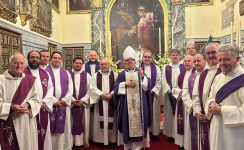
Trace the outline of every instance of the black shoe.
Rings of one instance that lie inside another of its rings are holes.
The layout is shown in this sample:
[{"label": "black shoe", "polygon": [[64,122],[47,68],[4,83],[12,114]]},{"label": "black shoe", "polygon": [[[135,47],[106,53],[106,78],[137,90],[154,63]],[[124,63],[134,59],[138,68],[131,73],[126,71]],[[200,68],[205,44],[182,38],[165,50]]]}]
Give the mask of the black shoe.
[{"label": "black shoe", "polygon": [[170,137],[168,137],[167,140],[169,142],[174,142],[175,141],[174,138]]},{"label": "black shoe", "polygon": [[160,141],[160,139],[159,135],[151,135],[150,139],[153,141]]},{"label": "black shoe", "polygon": [[179,150],[185,150],[184,147],[179,147]]}]

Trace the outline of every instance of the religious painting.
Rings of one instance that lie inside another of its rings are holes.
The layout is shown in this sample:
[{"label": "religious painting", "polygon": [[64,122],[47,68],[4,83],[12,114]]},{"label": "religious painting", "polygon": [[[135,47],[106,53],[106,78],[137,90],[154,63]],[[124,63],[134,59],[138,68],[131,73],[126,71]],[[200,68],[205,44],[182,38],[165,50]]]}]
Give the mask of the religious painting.
[{"label": "religious painting", "polygon": [[18,22],[17,21],[16,16],[17,18],[16,5],[16,0],[0,0],[0,17],[5,19],[14,23]]},{"label": "religious painting", "polygon": [[201,5],[209,5],[213,3],[213,0],[185,0],[185,2],[187,5],[188,6]]},{"label": "religious painting", "polygon": [[59,0],[52,0],[51,4],[53,8],[56,12],[60,13],[59,6]]},{"label": "religious painting", "polygon": [[244,14],[244,0],[241,0],[239,3],[239,12],[240,16],[243,16]]},{"label": "religious painting", "polygon": [[26,22],[33,17],[32,14],[32,4],[31,0],[20,0],[19,8],[20,6],[19,13],[20,17],[22,26],[26,25]]},{"label": "religious painting", "polygon": [[51,5],[45,0],[38,0],[35,5],[37,7],[36,10],[38,10],[33,13],[34,18],[32,19],[31,20],[31,30],[36,31],[36,32],[44,35],[50,37],[52,30],[51,32],[52,26],[52,14]]},{"label": "religious painting", "polygon": [[67,0],[67,13],[86,13],[90,12],[90,0]]},{"label": "religious painting", "polygon": [[[111,10],[110,15],[110,33],[111,37],[110,41],[111,49],[111,55],[117,60],[123,60],[123,53],[127,46],[131,46],[137,53],[137,60],[141,58],[142,52],[145,50],[151,50],[154,56],[158,54],[158,53],[162,51],[165,44],[163,34],[164,36],[164,18],[163,9],[161,4],[159,0],[132,0],[134,1],[128,0],[121,0],[115,2]],[[122,63],[120,63],[118,68],[123,68]]]}]

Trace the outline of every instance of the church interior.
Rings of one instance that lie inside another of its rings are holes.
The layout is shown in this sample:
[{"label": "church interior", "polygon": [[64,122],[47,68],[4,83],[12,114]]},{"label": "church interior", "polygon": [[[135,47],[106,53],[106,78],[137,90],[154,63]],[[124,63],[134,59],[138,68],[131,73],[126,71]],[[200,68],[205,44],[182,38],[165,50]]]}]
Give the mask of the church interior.
[{"label": "church interior", "polygon": [[[209,39],[222,43],[228,43],[237,44],[242,50],[243,24],[244,4],[243,0],[213,0],[203,1],[175,0],[156,0],[152,1],[146,0],[91,0],[29,0],[0,0],[0,34],[2,51],[1,54],[1,72],[8,68],[8,59],[10,55],[17,51],[21,52],[26,55],[30,50],[37,49],[37,50],[46,49],[50,51],[61,51],[64,55],[63,64],[67,69],[71,69],[72,59],[76,56],[81,56],[85,58],[90,49],[94,49],[98,51],[100,55],[113,56],[116,60],[120,60],[120,53],[117,51],[123,51],[123,46],[118,46],[119,42],[123,42],[123,34],[134,26],[136,27],[139,21],[137,14],[139,6],[147,9],[147,13],[154,13],[153,27],[154,37],[154,54],[166,54],[173,48],[179,48],[184,55],[187,43],[194,42],[198,50],[205,46]],[[140,45],[134,49],[139,49]]]}]

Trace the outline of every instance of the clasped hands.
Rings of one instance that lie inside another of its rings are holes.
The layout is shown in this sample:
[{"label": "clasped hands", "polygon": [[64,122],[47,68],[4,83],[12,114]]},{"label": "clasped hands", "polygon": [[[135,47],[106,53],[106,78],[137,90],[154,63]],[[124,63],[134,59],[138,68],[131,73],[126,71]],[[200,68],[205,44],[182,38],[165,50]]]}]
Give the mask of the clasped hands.
[{"label": "clasped hands", "polygon": [[11,106],[11,111],[17,114],[18,115],[20,115],[26,113],[30,113],[28,108],[28,104],[26,103],[19,105],[15,105],[15,104]]},{"label": "clasped hands", "polygon": [[105,93],[101,94],[101,98],[104,100],[107,100],[108,101],[112,99],[113,95],[112,94],[108,92],[103,92]]},{"label": "clasped hands", "polygon": [[60,100],[57,101],[57,102],[52,105],[56,107],[61,107],[66,106],[66,103],[64,101]]},{"label": "clasped hands", "polygon": [[216,103],[216,101],[215,103],[214,101],[210,103],[209,106],[209,112],[213,114],[213,115],[217,115],[221,113],[221,105]]}]

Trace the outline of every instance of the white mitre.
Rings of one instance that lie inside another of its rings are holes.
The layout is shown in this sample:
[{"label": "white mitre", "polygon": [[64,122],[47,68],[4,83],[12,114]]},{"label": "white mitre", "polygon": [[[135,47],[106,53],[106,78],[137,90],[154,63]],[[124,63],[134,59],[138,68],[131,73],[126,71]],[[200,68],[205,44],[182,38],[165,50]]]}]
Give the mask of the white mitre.
[{"label": "white mitre", "polygon": [[134,49],[130,46],[128,46],[124,51],[123,56],[124,60],[130,58],[131,58],[135,59],[136,57],[136,53]]}]

